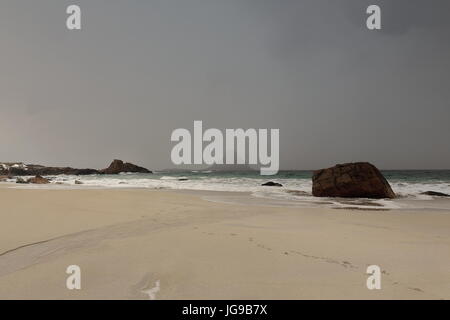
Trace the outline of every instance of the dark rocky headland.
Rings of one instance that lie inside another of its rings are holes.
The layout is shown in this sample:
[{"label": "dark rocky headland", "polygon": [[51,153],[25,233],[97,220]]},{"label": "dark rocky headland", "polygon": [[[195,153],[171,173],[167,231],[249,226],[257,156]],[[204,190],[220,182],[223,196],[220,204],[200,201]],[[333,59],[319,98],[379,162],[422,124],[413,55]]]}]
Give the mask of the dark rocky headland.
[{"label": "dark rocky headland", "polygon": [[39,165],[18,163],[0,163],[0,176],[39,176],[62,175],[81,175],[104,174],[135,173],[151,173],[153,172],[143,167],[138,166],[131,163],[125,163],[121,160],[115,159],[108,168],[99,170],[90,168],[80,169],[68,167],[55,167]]}]

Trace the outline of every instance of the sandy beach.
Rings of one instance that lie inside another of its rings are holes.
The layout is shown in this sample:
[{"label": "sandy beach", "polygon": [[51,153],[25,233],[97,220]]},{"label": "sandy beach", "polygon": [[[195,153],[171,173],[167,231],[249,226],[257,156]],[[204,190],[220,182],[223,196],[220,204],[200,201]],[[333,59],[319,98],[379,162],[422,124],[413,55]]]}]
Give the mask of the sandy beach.
[{"label": "sandy beach", "polygon": [[[1,212],[0,237],[0,299],[149,299],[149,295],[143,292],[160,282],[160,291],[156,293],[156,299],[450,299],[450,211],[415,211],[399,210],[377,211],[319,208],[302,208],[264,205],[264,203],[238,204],[207,201],[201,193],[146,190],[84,189],[72,190],[17,189],[5,184],[0,187]],[[366,267],[375,264],[382,268],[382,290],[367,290]],[[66,285],[66,267],[77,264],[81,268],[82,290],[67,290]]]}]

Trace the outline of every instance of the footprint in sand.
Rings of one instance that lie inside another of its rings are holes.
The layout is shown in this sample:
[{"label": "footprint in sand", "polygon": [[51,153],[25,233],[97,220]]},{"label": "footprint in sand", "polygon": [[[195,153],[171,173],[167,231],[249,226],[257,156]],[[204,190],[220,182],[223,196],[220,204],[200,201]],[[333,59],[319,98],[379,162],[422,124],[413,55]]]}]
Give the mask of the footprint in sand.
[{"label": "footprint in sand", "polygon": [[408,287],[408,289],[423,293],[424,291],[422,289],[418,288]]},{"label": "footprint in sand", "polygon": [[257,244],[257,246],[261,248],[266,250],[271,251],[272,249],[262,244]]}]

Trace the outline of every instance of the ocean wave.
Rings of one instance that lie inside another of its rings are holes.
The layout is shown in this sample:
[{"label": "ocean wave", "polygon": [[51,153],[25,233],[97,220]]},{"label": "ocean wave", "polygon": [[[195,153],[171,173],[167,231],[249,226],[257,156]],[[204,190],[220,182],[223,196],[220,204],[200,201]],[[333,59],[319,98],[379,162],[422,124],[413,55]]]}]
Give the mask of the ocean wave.
[{"label": "ocean wave", "polygon": [[177,180],[186,178],[187,177],[182,177],[166,176],[162,176],[162,177],[158,179],[163,180]]}]

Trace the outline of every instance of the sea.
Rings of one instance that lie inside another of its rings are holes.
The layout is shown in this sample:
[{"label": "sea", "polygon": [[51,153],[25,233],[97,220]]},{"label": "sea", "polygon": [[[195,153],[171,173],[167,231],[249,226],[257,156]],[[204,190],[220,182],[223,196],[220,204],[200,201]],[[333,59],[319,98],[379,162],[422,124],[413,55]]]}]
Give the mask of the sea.
[{"label": "sea", "polygon": [[[428,191],[432,191],[450,194],[450,170],[387,170],[382,172],[399,198],[395,200],[387,200],[318,198],[312,196],[312,171],[281,171],[275,176],[261,176],[258,171],[237,171],[191,170],[181,171],[163,170],[156,171],[152,174],[141,174],[127,173],[116,175],[103,175],[71,176],[63,175],[51,177],[51,184],[45,187],[92,188],[135,188],[200,191],[209,192],[213,194],[222,192],[244,193],[255,199],[266,200],[277,205],[282,204],[301,206],[326,206],[334,208],[361,208],[377,210],[384,209],[419,208],[441,208],[450,209],[450,199],[428,196],[421,193]],[[262,186],[262,184],[269,181],[280,183],[284,187],[272,187]],[[42,187],[27,185],[23,187]],[[440,205],[436,206],[436,201],[440,201]]]}]

